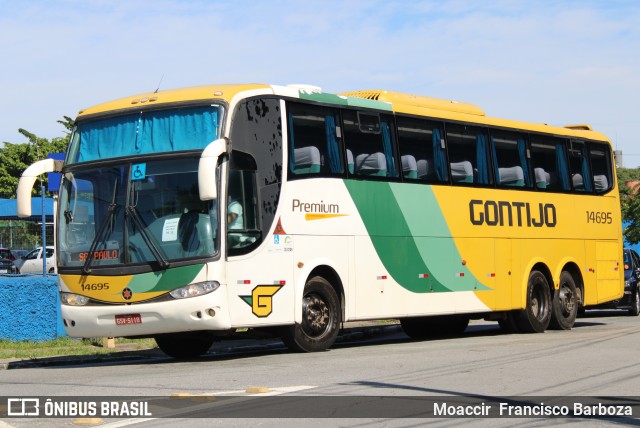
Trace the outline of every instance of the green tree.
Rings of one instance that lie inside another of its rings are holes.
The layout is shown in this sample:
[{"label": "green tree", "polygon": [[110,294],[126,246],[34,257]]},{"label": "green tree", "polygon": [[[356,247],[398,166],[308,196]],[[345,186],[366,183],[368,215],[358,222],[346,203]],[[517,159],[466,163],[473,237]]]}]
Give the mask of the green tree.
[{"label": "green tree", "polygon": [[623,231],[624,238],[631,244],[635,244],[640,242],[640,197],[638,194],[640,190],[640,169],[636,169],[618,168],[617,175],[620,191],[622,219],[627,224]]},{"label": "green tree", "polygon": [[[48,154],[53,153],[65,152],[69,142],[70,134],[74,123],[72,119],[64,115],[64,120],[57,121],[66,128],[65,137],[57,137],[50,139],[42,138],[22,128],[17,131],[28,139],[28,143],[17,144],[4,142],[4,147],[0,149],[0,196],[7,198],[15,198],[18,182],[22,173],[28,166],[37,161],[46,158]],[[39,193],[39,186],[35,186],[34,191],[34,196]],[[46,184],[46,176],[43,177]]]}]

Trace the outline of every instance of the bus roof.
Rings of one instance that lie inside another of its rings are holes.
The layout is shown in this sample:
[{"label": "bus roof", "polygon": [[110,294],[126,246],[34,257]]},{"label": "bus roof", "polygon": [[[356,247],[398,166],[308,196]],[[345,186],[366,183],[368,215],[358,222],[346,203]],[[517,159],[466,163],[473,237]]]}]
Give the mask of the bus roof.
[{"label": "bus roof", "polygon": [[609,141],[605,135],[594,130],[588,125],[581,124],[562,127],[552,126],[542,123],[533,123],[488,117],[480,107],[467,103],[383,90],[363,90],[346,92],[335,94],[321,92],[320,88],[304,85],[296,85],[282,86],[262,84],[222,84],[220,85],[210,85],[143,93],[110,101],[81,110],[78,115],[78,119],[110,112],[133,110],[150,107],[154,105],[170,104],[193,101],[220,100],[230,103],[234,97],[244,92],[251,94],[272,94],[303,99],[329,104],[370,108],[408,114],[480,124],[567,136],[577,138],[584,138]]},{"label": "bus roof", "polygon": [[340,93],[341,95],[368,99],[390,103],[395,113],[403,113],[445,119],[449,119],[480,124],[497,126],[566,136],[578,138],[584,138],[609,141],[605,135],[592,129],[590,125],[583,124],[560,127],[552,126],[545,123],[533,123],[490,117],[486,116],[484,110],[473,104],[409,94],[380,90],[362,90],[358,91]]},{"label": "bus roof", "polygon": [[143,93],[114,100],[103,103],[81,110],[78,115],[79,118],[110,112],[128,110],[135,110],[141,107],[148,107],[157,105],[196,101],[212,100],[216,99],[228,102],[240,92],[263,89],[267,90],[271,88],[269,85],[261,84],[223,84],[219,85],[208,85]]}]

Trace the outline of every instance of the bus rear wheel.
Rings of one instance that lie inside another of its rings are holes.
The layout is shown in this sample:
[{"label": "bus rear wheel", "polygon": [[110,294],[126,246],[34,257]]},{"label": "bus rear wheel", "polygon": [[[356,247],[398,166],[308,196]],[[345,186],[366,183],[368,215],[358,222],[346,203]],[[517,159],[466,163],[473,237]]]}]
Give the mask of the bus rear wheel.
[{"label": "bus rear wheel", "polygon": [[188,333],[174,333],[158,335],[154,338],[159,348],[166,354],[174,358],[194,358],[206,353],[212,345],[214,341],[214,335],[204,332],[190,332]]},{"label": "bus rear wheel", "polygon": [[515,316],[518,328],[521,332],[530,333],[542,333],[548,328],[551,318],[551,301],[549,285],[545,276],[540,271],[534,270],[530,274],[527,286],[527,294],[526,305],[524,309],[517,311]]},{"label": "bus rear wheel", "polygon": [[324,278],[317,276],[310,279],[304,287],[302,323],[285,327],[282,332],[281,337],[286,346],[291,350],[299,352],[314,352],[323,351],[332,346],[338,336],[341,317],[340,304],[335,290]]},{"label": "bus rear wheel", "polygon": [[578,307],[578,303],[575,282],[571,274],[566,271],[562,271],[560,278],[560,284],[559,288],[555,293],[553,299],[552,307],[551,328],[559,330],[570,330],[573,326],[577,317]]}]

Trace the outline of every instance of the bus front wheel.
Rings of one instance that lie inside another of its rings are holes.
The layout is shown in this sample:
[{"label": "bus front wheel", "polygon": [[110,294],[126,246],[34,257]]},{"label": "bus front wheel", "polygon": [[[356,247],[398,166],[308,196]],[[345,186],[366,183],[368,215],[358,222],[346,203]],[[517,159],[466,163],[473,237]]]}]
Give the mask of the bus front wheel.
[{"label": "bus front wheel", "polygon": [[559,288],[555,293],[553,299],[552,307],[551,328],[561,330],[570,330],[573,326],[577,317],[578,307],[578,302],[575,282],[571,274],[566,271],[562,271],[560,278],[560,284]]},{"label": "bus front wheel", "polygon": [[339,300],[335,290],[324,278],[318,276],[310,279],[305,286],[302,307],[302,323],[284,327],[281,337],[286,346],[293,351],[302,352],[315,352],[325,350],[332,346],[338,336],[341,317]]},{"label": "bus front wheel", "polygon": [[545,331],[549,325],[551,318],[551,302],[550,291],[547,279],[541,271],[533,270],[530,275],[527,286],[527,296],[525,308],[516,312],[516,319],[519,330],[526,333],[541,333]]},{"label": "bus front wheel", "polygon": [[158,335],[154,338],[159,348],[167,355],[176,358],[194,358],[206,353],[212,345],[215,337],[211,334],[203,332],[191,332],[189,333],[174,333]]}]

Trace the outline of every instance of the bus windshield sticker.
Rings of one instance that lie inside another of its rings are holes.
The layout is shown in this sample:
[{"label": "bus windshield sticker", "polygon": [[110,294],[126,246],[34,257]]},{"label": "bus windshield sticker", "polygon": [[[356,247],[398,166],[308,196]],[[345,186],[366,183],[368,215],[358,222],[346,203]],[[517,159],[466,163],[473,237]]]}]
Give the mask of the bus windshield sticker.
[{"label": "bus windshield sticker", "polygon": [[137,180],[141,180],[145,178],[146,176],[146,163],[139,163],[141,164],[136,164],[132,165],[131,175],[131,179],[132,181]]},{"label": "bus windshield sticker", "polygon": [[164,222],[162,233],[162,242],[169,241],[176,241],[178,237],[178,232],[177,234],[178,228],[179,218],[172,218],[174,219],[169,219]]}]

